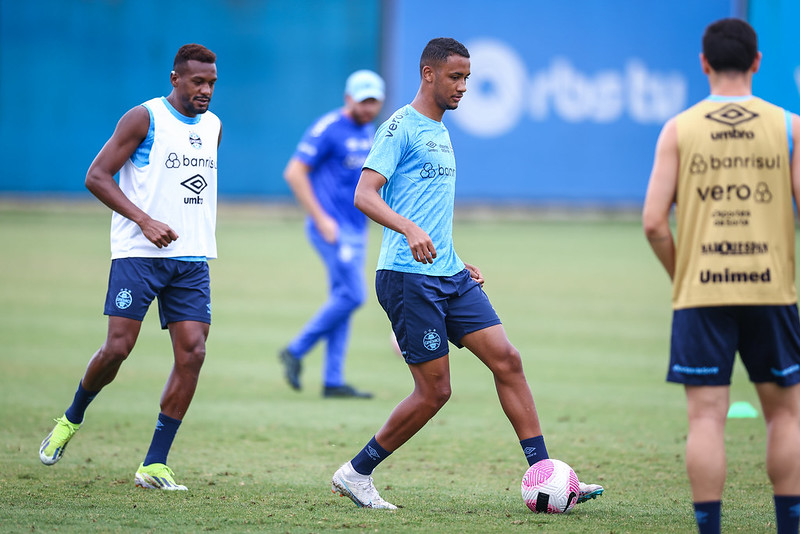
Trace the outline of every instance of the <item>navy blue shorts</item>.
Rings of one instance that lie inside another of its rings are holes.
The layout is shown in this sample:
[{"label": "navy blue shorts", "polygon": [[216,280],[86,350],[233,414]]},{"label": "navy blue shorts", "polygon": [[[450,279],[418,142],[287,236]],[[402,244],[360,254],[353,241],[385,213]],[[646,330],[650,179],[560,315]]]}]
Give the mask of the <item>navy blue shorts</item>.
[{"label": "navy blue shorts", "polygon": [[376,274],[376,296],[391,322],[398,344],[405,360],[408,364],[421,363],[443,357],[449,353],[448,341],[461,349],[460,340],[467,334],[501,323],[488,298],[478,283],[471,278],[468,270],[464,270],[451,277],[440,277],[386,270],[379,270]]},{"label": "navy blue shorts", "polygon": [[161,327],[165,329],[169,323],[181,321],[196,321],[211,324],[211,319],[209,270],[207,261],[186,261],[169,258],[121,258],[112,260],[104,311],[105,315],[124,317],[142,321],[153,299],[158,296],[158,303]]},{"label": "navy blue shorts", "polygon": [[673,315],[670,365],[666,381],[690,385],[729,385],[737,350],[751,381],[755,383],[773,382],[785,388],[800,382],[800,321],[796,304],[784,306],[738,306],[706,307],[675,310]]}]

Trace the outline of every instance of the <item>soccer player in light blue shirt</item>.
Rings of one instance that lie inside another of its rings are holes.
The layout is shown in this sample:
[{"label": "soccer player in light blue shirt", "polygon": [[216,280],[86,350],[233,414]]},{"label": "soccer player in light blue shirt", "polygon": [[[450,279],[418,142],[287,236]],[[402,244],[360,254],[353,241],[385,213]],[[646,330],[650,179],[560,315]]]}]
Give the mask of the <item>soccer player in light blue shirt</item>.
[{"label": "soccer player in light blue shirt", "polygon": [[438,261],[430,263],[418,261],[412,254],[404,235],[388,227],[384,228],[382,244],[377,268],[435,276],[453,276],[466,268],[453,249],[452,228],[456,172],[455,160],[448,131],[444,124],[419,112],[411,105],[405,105],[381,126],[375,137],[375,148],[370,152],[364,167],[389,179],[381,189],[381,197],[396,213],[401,214],[415,224],[428,230]]},{"label": "soccer player in light blue shirt", "polygon": [[[376,277],[376,296],[390,320],[402,354],[414,379],[414,391],[396,406],[386,422],[357,455],[334,472],[332,490],[350,498],[358,506],[383,509],[397,508],[379,495],[370,476],[377,465],[419,431],[450,398],[449,344],[470,349],[492,371],[502,408],[514,428],[529,465],[548,457],[532,394],[524,374],[520,354],[509,341],[501,323],[482,288],[483,278],[479,268],[462,262],[453,248],[452,229],[456,168],[450,137],[441,121],[446,110],[456,109],[466,90],[470,69],[469,51],[459,42],[449,38],[432,39],[423,51],[420,63],[421,86],[413,102],[394,113],[378,130],[355,192],[354,205],[385,228]],[[600,485],[581,484],[578,503],[595,497],[604,491]]]},{"label": "soccer player in light blue shirt", "polygon": [[319,340],[326,340],[323,396],[370,398],[372,394],[358,390],[344,381],[344,369],[352,315],[365,299],[364,265],[367,242],[366,216],[353,206],[354,191],[365,159],[371,147],[375,129],[372,122],[381,110],[384,97],[384,82],[378,74],[368,70],[359,70],[349,76],[346,83],[344,108],[332,111],[319,119],[307,130],[285,170],[284,176],[296,197],[307,213],[306,232],[309,240],[325,264],[329,281],[329,298],[279,355],[288,382],[293,389],[300,390],[301,360]]}]

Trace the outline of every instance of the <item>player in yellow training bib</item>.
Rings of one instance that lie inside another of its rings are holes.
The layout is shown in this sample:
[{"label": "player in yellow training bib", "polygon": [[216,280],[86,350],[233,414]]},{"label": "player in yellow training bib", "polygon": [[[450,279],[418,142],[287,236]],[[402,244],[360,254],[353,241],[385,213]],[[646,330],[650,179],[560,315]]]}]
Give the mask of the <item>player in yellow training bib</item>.
[{"label": "player in yellow training bib", "polygon": [[[797,154],[800,118],[751,94],[752,80],[762,61],[755,32],[747,22],[729,17],[710,24],[703,35],[702,68],[709,81],[711,95],[667,122],[660,135],[643,211],[643,225],[651,247],[673,281],[673,315],[670,364],[667,381],[685,384],[689,424],[685,459],[700,533],[720,533],[721,501],[726,472],[724,432],[729,404],[729,385],[737,351],[758,393],[767,426],[767,472],[773,485],[778,532],[798,532],[800,501],[800,334],[795,283],[795,232],[793,199],[800,201],[800,158]],[[668,216],[674,204],[678,235],[673,239]]]}]

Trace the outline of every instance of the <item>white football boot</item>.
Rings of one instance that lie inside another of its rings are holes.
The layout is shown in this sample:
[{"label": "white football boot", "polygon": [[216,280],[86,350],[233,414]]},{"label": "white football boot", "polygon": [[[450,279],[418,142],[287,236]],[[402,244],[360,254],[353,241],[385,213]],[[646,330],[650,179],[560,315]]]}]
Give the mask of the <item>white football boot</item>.
[{"label": "white football boot", "polygon": [[332,492],[351,499],[357,506],[375,509],[397,510],[396,506],[382,499],[374,485],[372,476],[368,475],[363,475],[355,471],[349,461],[338,469],[333,476],[332,483]]}]

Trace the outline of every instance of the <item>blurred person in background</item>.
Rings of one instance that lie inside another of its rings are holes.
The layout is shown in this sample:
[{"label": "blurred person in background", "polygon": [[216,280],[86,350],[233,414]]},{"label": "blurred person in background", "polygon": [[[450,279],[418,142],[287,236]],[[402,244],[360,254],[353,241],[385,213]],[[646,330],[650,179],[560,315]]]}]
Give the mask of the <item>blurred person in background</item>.
[{"label": "blurred person in background", "polygon": [[379,75],[369,70],[358,70],[349,76],[345,84],[344,107],[330,112],[318,119],[305,133],[284,171],[284,177],[296,198],[307,214],[305,226],[308,239],[323,261],[327,272],[329,289],[326,301],[279,354],[286,380],[293,389],[301,390],[302,360],[320,339],[326,341],[322,396],[328,398],[371,398],[373,394],[356,389],[345,381],[345,364],[353,314],[364,301],[366,293],[364,273],[368,235],[367,218],[353,206],[354,193],[364,161],[372,145],[375,129],[372,123],[381,110],[385,96],[385,83]]},{"label": "blurred person in background", "polygon": [[[112,260],[104,312],[109,317],[106,341],[90,360],[72,403],[39,448],[40,460],[46,465],[56,464],[84,420],[85,411],[103,387],[112,382],[137,341],[142,322],[153,299],[157,296],[161,327],[169,330],[175,361],[161,397],[161,408],[150,447],[134,478],[137,487],[166,490],[187,490],[185,486],[176,483],[171,469],[166,464],[170,448],[193,397],[204,358],[211,319],[209,270],[207,260],[216,257],[217,151],[221,138],[221,121],[208,109],[217,79],[216,55],[201,44],[187,44],[178,49],[170,76],[172,91],[167,97],[157,97],[129,110],[119,121],[114,132],[90,165],[84,184],[101,201],[112,209],[111,238]],[[119,185],[113,178],[119,171]]]},{"label": "blurred person in background", "polygon": [[[700,65],[710,84],[710,96],[665,123],[658,141],[643,212],[643,224],[648,241],[673,283],[673,310],[671,352],[667,381],[684,384],[689,421],[685,458],[698,528],[701,533],[720,533],[721,504],[726,475],[725,425],[728,414],[731,376],[737,351],[759,396],[767,428],[766,470],[773,487],[778,533],[797,533],[800,514],[800,325],[795,284],[795,229],[793,199],[800,204],[800,117],[752,95],[752,80],[761,63],[756,33],[746,21],[730,18],[710,23],[703,36]],[[668,217],[675,204],[678,240],[673,239]]]}]

